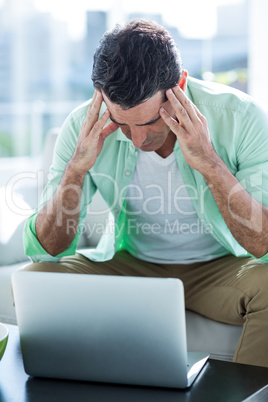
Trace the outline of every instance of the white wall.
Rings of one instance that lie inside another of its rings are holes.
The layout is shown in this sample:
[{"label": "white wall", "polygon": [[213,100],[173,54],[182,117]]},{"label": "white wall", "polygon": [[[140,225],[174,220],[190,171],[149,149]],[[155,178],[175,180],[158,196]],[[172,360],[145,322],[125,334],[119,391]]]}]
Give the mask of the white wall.
[{"label": "white wall", "polygon": [[268,40],[268,25],[267,21],[268,15],[268,0],[250,0],[249,5],[250,8],[249,17],[250,28],[249,33],[249,87],[249,94],[259,102],[268,107],[268,48],[267,44]]}]

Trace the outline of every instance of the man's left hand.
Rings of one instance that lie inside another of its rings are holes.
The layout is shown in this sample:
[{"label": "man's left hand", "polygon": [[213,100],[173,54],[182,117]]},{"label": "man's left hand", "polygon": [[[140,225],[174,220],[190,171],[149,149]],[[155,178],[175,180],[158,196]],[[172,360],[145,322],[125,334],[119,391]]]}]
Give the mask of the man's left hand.
[{"label": "man's left hand", "polygon": [[173,118],[162,106],[160,109],[160,114],[162,118],[176,136],[179,142],[181,149],[186,161],[193,169],[198,170],[201,174],[206,172],[215,162],[215,152],[211,142],[206,118],[204,117],[179,86],[176,86],[171,89],[167,90],[166,94],[174,112],[175,116]]}]

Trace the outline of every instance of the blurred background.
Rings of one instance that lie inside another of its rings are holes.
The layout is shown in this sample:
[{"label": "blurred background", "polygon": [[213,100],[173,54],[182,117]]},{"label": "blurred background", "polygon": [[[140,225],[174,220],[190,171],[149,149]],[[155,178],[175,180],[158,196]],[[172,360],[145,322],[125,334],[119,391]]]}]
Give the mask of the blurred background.
[{"label": "blurred background", "polygon": [[137,16],[156,21],[165,26],[172,34],[180,50],[184,66],[193,77],[224,83],[245,91],[266,107],[266,92],[268,88],[267,73],[268,69],[267,50],[268,29],[266,19],[268,12],[268,2],[264,0],[218,0],[156,1],[100,0],[96,2],[81,0],[67,2],[62,0],[0,0],[0,185],[5,183],[5,173],[10,172],[15,166],[21,170],[31,169],[38,166],[46,135],[53,127],[59,127],[72,109],[92,96],[91,70],[94,52],[104,32],[113,28],[116,23],[122,23]]}]

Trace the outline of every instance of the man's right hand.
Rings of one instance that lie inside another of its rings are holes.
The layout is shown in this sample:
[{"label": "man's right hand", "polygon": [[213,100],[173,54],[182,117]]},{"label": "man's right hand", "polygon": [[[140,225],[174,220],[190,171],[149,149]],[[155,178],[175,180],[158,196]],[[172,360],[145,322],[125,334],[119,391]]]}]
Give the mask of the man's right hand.
[{"label": "man's right hand", "polygon": [[[95,92],[89,107],[86,118],[82,125],[75,151],[73,156],[67,165],[58,188],[52,199],[39,211],[36,221],[36,234],[40,243],[47,252],[54,256],[62,252],[68,248],[72,242],[78,230],[79,220],[82,189],[84,179],[86,172],[94,166],[95,162],[103,147],[104,142],[107,137],[119,127],[113,121],[103,128],[109,117],[109,113],[108,109],[99,119],[99,114],[103,98],[100,90]],[[69,230],[68,222],[72,221],[72,230]]]},{"label": "man's right hand", "polygon": [[119,127],[115,123],[111,122],[104,128],[110,114],[108,108],[99,119],[99,114],[103,99],[101,92],[99,90],[95,90],[92,100],[88,109],[87,115],[82,125],[74,155],[70,161],[70,165],[76,170],[84,174],[93,167],[103,147],[105,139]]}]

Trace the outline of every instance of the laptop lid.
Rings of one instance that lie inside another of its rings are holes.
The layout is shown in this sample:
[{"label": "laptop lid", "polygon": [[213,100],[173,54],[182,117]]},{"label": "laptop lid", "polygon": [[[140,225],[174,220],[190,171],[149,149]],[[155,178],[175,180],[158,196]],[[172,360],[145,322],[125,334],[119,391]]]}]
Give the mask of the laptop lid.
[{"label": "laptop lid", "polygon": [[199,367],[192,370],[189,382],[187,376],[187,357],[184,294],[182,281],[175,279],[169,279],[73,274],[33,272],[17,272],[12,275],[12,283],[24,365],[26,373],[33,376],[151,386],[183,388],[189,386],[205,362],[204,356],[199,356]]}]

